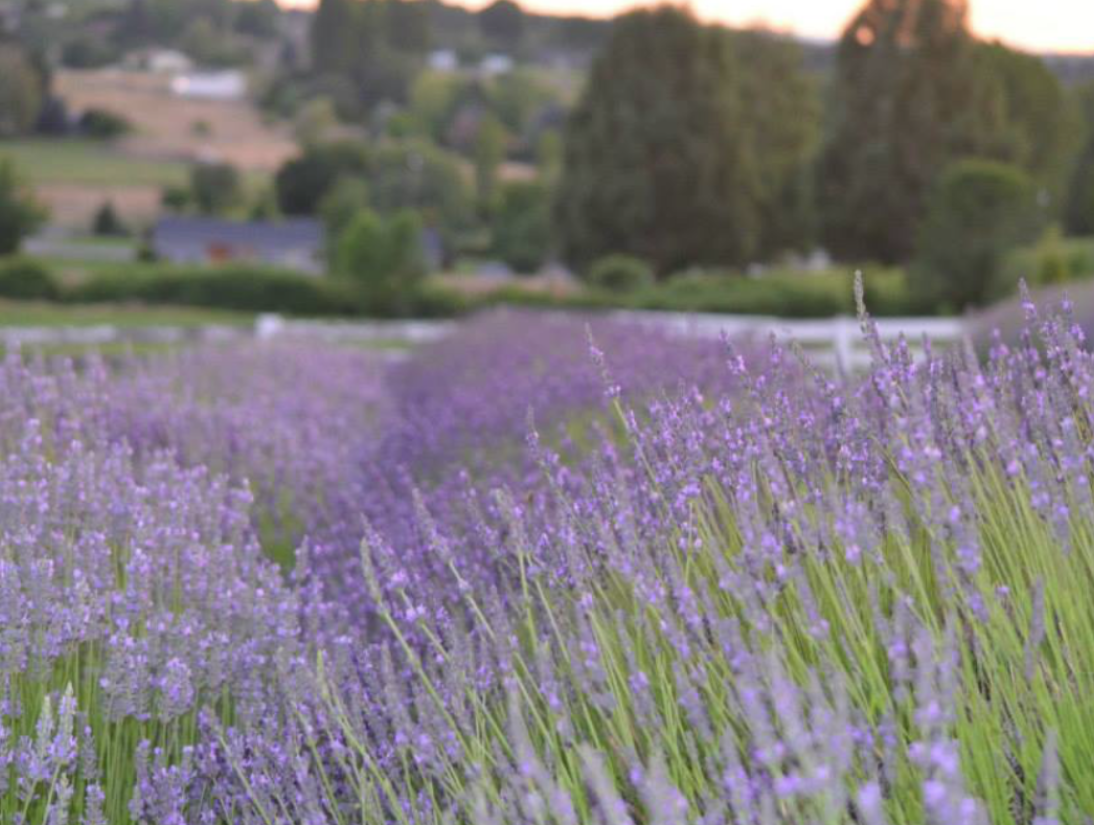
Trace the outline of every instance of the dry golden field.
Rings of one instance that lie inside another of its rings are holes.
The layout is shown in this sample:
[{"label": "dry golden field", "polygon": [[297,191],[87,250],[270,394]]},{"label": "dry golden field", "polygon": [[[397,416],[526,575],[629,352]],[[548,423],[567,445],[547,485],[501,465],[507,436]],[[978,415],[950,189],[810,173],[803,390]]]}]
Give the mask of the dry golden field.
[{"label": "dry golden field", "polygon": [[108,69],[93,71],[64,71],[57,74],[57,90],[74,112],[96,107],[122,114],[134,124],[134,133],[120,141],[120,149],[129,156],[156,160],[208,161],[229,162],[245,171],[272,172],[296,151],[296,147],[288,131],[266,123],[257,109],[248,102],[226,102],[178,98],[170,94],[170,77],[144,72]]}]

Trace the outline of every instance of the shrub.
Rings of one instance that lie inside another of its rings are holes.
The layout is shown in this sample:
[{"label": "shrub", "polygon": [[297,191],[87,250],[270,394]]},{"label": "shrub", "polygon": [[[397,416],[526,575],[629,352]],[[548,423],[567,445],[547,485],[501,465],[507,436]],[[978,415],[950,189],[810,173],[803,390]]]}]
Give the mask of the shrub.
[{"label": "shrub", "polygon": [[232,164],[222,163],[200,163],[192,168],[190,178],[191,195],[196,208],[204,213],[211,214],[222,213],[239,204],[243,198],[243,183],[239,172]]},{"label": "shrub", "polygon": [[595,286],[612,291],[628,292],[654,283],[654,273],[652,267],[643,260],[628,255],[614,254],[602,258],[593,263],[588,272],[588,281]]},{"label": "shrub", "polygon": [[99,236],[123,236],[127,234],[126,227],[118,215],[111,201],[106,201],[97,210],[92,222],[92,232]]},{"label": "shrub", "polygon": [[316,213],[323,199],[338,180],[348,176],[362,176],[368,171],[369,155],[367,147],[358,142],[342,141],[308,147],[300,157],[288,161],[277,173],[275,184],[280,210],[287,215],[310,215]]},{"label": "shrub", "polygon": [[23,238],[37,229],[45,219],[45,213],[17,173],[13,163],[0,157],[0,255],[10,254],[17,251]]},{"label": "shrub", "polygon": [[947,169],[932,196],[922,231],[911,285],[917,294],[936,305],[957,309],[986,303],[996,288],[993,283],[1000,275],[1006,254],[1011,250],[1034,239],[1038,231],[1039,219],[1035,188],[1025,173],[1016,167],[985,160],[967,160],[955,163]]},{"label": "shrub", "polygon": [[274,312],[287,314],[323,316],[356,314],[360,307],[360,297],[350,285],[265,267],[242,264],[215,268],[193,268],[152,266],[97,275],[66,291],[65,298],[72,302],[115,302],[134,301],[156,304],[188,305],[251,312]]},{"label": "shrub", "polygon": [[422,229],[420,220],[414,212],[404,211],[386,221],[369,210],[361,210],[338,238],[334,269],[342,277],[352,282],[361,293],[367,311],[381,314],[402,313],[410,308],[412,295],[425,274],[421,244]]},{"label": "shrub", "polygon": [[[812,273],[793,271],[773,271],[759,278],[748,278],[728,273],[697,271],[677,276],[664,283],[634,293],[627,303],[638,308],[677,311],[767,315],[791,318],[812,318],[854,314],[853,272],[849,269]],[[929,314],[930,310],[908,292],[903,271],[871,268],[864,273],[867,300],[874,314],[885,316]]]},{"label": "shrub", "polygon": [[77,37],[64,45],[61,55],[61,62],[66,68],[77,69],[94,69],[108,65],[119,57],[117,50],[102,38],[88,35]]},{"label": "shrub", "polygon": [[99,108],[89,108],[81,116],[78,122],[79,131],[89,137],[102,140],[111,140],[119,137],[131,131],[131,125],[127,118],[114,112]]},{"label": "shrub", "polygon": [[517,272],[535,272],[546,262],[551,249],[550,195],[546,186],[539,182],[512,182],[502,188],[492,219],[492,239],[495,254]]},{"label": "shrub", "polygon": [[50,271],[39,263],[24,259],[16,258],[0,262],[0,297],[28,300],[54,300],[60,295],[58,285]]}]

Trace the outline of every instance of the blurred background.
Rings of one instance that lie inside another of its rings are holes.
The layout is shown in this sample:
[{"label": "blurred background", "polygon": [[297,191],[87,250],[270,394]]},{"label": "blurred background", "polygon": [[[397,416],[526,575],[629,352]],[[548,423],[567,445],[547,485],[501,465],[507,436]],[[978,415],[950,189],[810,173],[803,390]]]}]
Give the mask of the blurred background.
[{"label": "blurred background", "polygon": [[413,0],[0,0],[0,323],[252,323],[257,312],[309,316],[448,317],[493,304],[713,312],[818,319],[853,313],[852,276],[863,271],[871,310],[880,316],[956,316],[1011,300],[1022,278],[1033,288],[1082,290],[1094,277],[1094,53],[1094,7],[1071,0],[868,0],[715,0],[637,8],[611,0],[498,0],[489,5]]}]

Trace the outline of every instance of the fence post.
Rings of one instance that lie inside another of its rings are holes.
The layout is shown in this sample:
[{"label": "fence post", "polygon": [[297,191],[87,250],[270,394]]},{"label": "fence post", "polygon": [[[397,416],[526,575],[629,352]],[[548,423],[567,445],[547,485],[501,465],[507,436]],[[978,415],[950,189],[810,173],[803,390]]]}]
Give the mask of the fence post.
[{"label": "fence post", "polygon": [[848,317],[840,315],[835,320],[834,351],[837,370],[842,373],[850,373],[853,367],[854,334],[851,321]]}]

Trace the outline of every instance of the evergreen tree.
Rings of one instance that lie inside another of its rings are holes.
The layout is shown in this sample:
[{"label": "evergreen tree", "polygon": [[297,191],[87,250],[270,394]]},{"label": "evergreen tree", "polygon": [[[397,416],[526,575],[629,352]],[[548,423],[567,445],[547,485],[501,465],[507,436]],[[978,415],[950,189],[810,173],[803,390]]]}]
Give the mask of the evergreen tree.
[{"label": "evergreen tree", "polygon": [[563,255],[579,269],[609,253],[627,253],[649,260],[662,276],[692,264],[730,264],[747,262],[756,250],[760,226],[756,204],[759,182],[749,143],[742,135],[747,126],[728,40],[722,32],[704,27],[685,11],[671,6],[633,12],[618,19],[607,46],[595,62],[585,90],[568,123],[563,169],[559,183],[556,215]]},{"label": "evergreen tree", "polygon": [[46,85],[42,76],[21,48],[13,45],[0,44],[0,138],[22,135],[30,131],[37,121],[43,105]]},{"label": "evergreen tree", "polygon": [[943,172],[928,201],[928,212],[920,233],[916,259],[911,271],[911,289],[928,303],[940,308],[960,310],[970,305],[982,305],[992,298],[1013,290],[1016,284],[997,284],[1005,257],[1015,247],[1032,242],[1036,238],[1041,225],[1041,214],[1037,204],[1037,189],[1024,171],[1016,166],[980,159],[956,161]]},{"label": "evergreen tree", "polygon": [[318,73],[345,73],[353,69],[360,46],[358,42],[360,10],[354,0],[320,0],[312,22],[311,32],[312,68]]},{"label": "evergreen tree", "polygon": [[478,13],[478,20],[481,32],[492,44],[507,51],[513,52],[519,48],[525,30],[525,16],[520,6],[512,0],[496,0]]},{"label": "evergreen tree", "polygon": [[1074,104],[1079,114],[1084,136],[1081,150],[1073,165],[1066,195],[1064,218],[1065,229],[1072,235],[1083,236],[1094,234],[1094,82],[1080,86],[1074,93]]},{"label": "evergreen tree", "polygon": [[762,259],[790,249],[805,251],[816,242],[816,221],[813,179],[814,165],[821,135],[821,118],[819,94],[814,81],[804,70],[802,49],[790,40],[762,31],[742,31],[728,35],[740,70],[738,75],[744,112],[742,125],[751,145],[750,156],[755,164],[762,188],[757,206],[761,218],[757,253]]},{"label": "evergreen tree", "polygon": [[822,226],[825,243],[838,257],[896,262],[910,258],[929,192],[940,171],[954,158],[977,153],[987,131],[978,98],[976,45],[968,31],[965,0],[871,0],[845,30],[839,46],[831,106],[831,124],[820,166],[820,202],[824,205]]},{"label": "evergreen tree", "polygon": [[1067,175],[1083,138],[1082,118],[1057,78],[1039,56],[1013,50],[999,43],[983,43],[977,49],[979,79],[982,84],[980,105],[985,112],[986,131],[981,151],[985,156],[1020,167],[1039,185],[1055,197],[1065,189]]},{"label": "evergreen tree", "polygon": [[13,164],[4,158],[0,158],[0,256],[7,255],[18,251],[22,239],[36,230],[45,220],[46,214],[17,173]]},{"label": "evergreen tree", "polygon": [[97,210],[92,221],[92,233],[99,236],[125,236],[126,228],[116,211],[112,201],[107,200]]},{"label": "evergreen tree", "polygon": [[491,113],[481,119],[475,141],[474,152],[474,159],[476,190],[480,208],[484,214],[488,213],[494,197],[500,168],[505,159],[507,138],[506,132],[500,121]]}]

